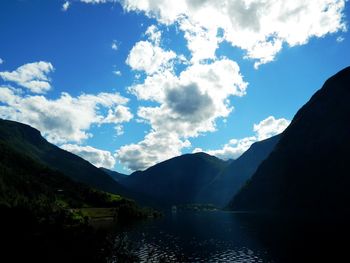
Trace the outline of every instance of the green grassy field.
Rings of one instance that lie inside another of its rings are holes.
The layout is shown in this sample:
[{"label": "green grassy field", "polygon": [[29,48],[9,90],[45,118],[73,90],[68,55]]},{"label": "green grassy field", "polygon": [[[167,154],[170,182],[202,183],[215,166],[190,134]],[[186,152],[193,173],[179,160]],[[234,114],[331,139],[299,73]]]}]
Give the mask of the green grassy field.
[{"label": "green grassy field", "polygon": [[82,208],[78,210],[80,210],[83,216],[86,216],[92,219],[105,218],[109,218],[107,217],[114,218],[116,214],[116,209],[114,208]]}]

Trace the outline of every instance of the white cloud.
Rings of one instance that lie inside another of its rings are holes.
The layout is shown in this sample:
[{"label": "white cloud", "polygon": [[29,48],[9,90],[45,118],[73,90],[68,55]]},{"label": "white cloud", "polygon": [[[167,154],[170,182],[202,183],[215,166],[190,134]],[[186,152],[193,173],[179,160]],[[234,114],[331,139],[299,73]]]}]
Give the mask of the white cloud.
[{"label": "white cloud", "polygon": [[158,46],[160,45],[161,37],[161,33],[158,28],[154,25],[152,25],[148,27],[145,33],[146,36],[148,36],[149,40],[153,42],[154,44]]},{"label": "white cloud", "polygon": [[[253,131],[255,132],[255,136],[248,137],[241,139],[231,139],[228,143],[224,145],[222,149],[210,150],[204,151],[209,154],[225,160],[230,159],[236,159],[240,156],[255,142],[270,138],[271,137],[281,133],[287,128],[290,123],[290,121],[284,118],[276,119],[272,116],[270,116],[257,124],[253,124]],[[195,148],[193,152],[199,152],[204,150],[200,148]]]},{"label": "white cloud", "polygon": [[176,134],[170,133],[152,132],[147,134],[143,141],[136,144],[132,144],[121,147],[116,153],[115,156],[121,163],[129,168],[129,169],[134,171],[139,170],[143,170],[155,164],[170,158],[181,154],[181,150],[185,147],[189,147],[191,143],[187,140],[184,141],[180,140]]},{"label": "white cloud", "polygon": [[[196,61],[201,59],[212,58],[219,42],[223,40],[246,51],[246,58],[257,60],[255,66],[272,61],[285,44],[291,47],[305,44],[313,37],[321,37],[342,30],[346,30],[344,19],[344,12],[345,0],[266,0],[262,1],[254,0],[201,0],[180,0],[176,1],[160,0],[125,0],[120,2],[126,11],[142,11],[150,17],[155,17],[158,21],[167,25],[176,24],[185,32],[185,37],[188,42],[188,46],[193,56],[192,60]],[[223,31],[222,37],[217,35],[219,29]]]},{"label": "white cloud", "polygon": [[133,116],[130,112],[128,107],[122,105],[118,105],[112,109],[110,109],[108,110],[108,114],[102,121],[102,123],[118,123],[127,122],[131,120]]},{"label": "white cloud", "polygon": [[126,62],[133,70],[144,71],[148,74],[152,74],[159,71],[163,71],[172,67],[171,61],[177,56],[173,51],[165,51],[160,47],[148,41],[139,41],[135,45],[131,50],[127,58]]},{"label": "white cloud", "polygon": [[245,94],[247,83],[243,81],[242,77],[239,72],[239,66],[234,62],[227,59],[223,59],[210,64],[198,64],[190,66],[177,77],[170,72],[166,72],[147,77],[144,83],[134,86],[129,89],[140,100],[150,100],[160,103],[159,107],[139,107],[138,116],[149,122],[154,130],[164,130],[175,132],[182,137],[189,137],[198,136],[201,132],[215,131],[215,120],[220,117],[226,117],[231,112],[232,108],[227,102],[227,98],[231,96],[241,96]]},{"label": "white cloud", "polygon": [[113,50],[117,51],[119,48],[118,42],[115,40],[113,40],[111,47]]},{"label": "white cloud", "polygon": [[108,168],[110,169],[114,167],[116,162],[114,158],[110,152],[94,148],[90,146],[82,146],[70,144],[67,144],[59,146],[63,149],[79,156],[88,161],[97,167],[101,167]]},{"label": "white cloud", "polygon": [[116,135],[119,136],[123,135],[124,133],[124,129],[123,125],[116,125],[115,127]]},{"label": "white cloud", "polygon": [[121,76],[122,75],[121,71],[117,70],[114,70],[116,71],[113,71],[113,75],[114,74],[117,76]]},{"label": "white cloud", "polygon": [[343,42],[345,39],[343,36],[338,36],[340,37],[337,37],[336,41],[339,43]]},{"label": "white cloud", "polygon": [[140,71],[144,71],[146,74],[151,75],[157,72],[163,72],[166,70],[172,70],[175,62],[183,62],[178,60],[174,61],[177,56],[172,50],[165,50],[160,46],[161,38],[161,33],[156,26],[152,25],[153,26],[148,27],[145,33],[148,39],[145,41],[140,41],[135,44],[131,50],[126,60],[126,64],[127,64],[134,70]]},{"label": "white cloud", "polygon": [[68,10],[70,6],[70,2],[69,1],[65,1],[62,6],[62,11],[67,11]]},{"label": "white cloud", "polygon": [[106,3],[110,2],[115,3],[119,0],[81,0],[79,1],[84,3],[91,4],[99,4]]},{"label": "white cloud", "polygon": [[197,148],[199,147],[195,148],[194,149],[192,152],[192,153],[196,153],[203,152],[203,149],[201,148]]},{"label": "white cloud", "polygon": [[[228,143],[224,145],[222,149],[205,151],[207,153],[211,155],[213,155],[221,159],[225,160],[232,159],[236,159],[246,151],[253,143],[257,141],[257,138],[254,136],[250,137],[248,137],[241,139],[231,139]],[[193,151],[196,152],[204,152],[204,150],[200,149],[201,148],[197,148]]]},{"label": "white cloud", "polygon": [[41,61],[39,62],[29,63],[21,66],[15,70],[11,72],[5,71],[0,73],[0,77],[4,80],[9,82],[13,82],[20,86],[24,87],[28,89],[34,93],[45,93],[51,89],[50,78],[49,80],[48,74],[55,70],[52,64],[48,62]]},{"label": "white cloud", "polygon": [[263,140],[271,137],[284,131],[286,127],[290,124],[290,121],[284,118],[276,119],[272,116],[269,116],[269,117],[263,120],[259,123],[254,125],[253,129],[256,134],[258,140]]},{"label": "white cloud", "polygon": [[204,59],[215,59],[216,57],[215,53],[221,41],[221,39],[217,37],[217,29],[207,29],[203,27],[199,24],[195,24],[186,19],[182,19],[180,23],[180,29],[185,32],[184,36],[187,41],[187,46],[190,51],[192,55],[191,62],[194,63],[199,62]]},{"label": "white cloud", "polygon": [[[49,99],[43,96],[25,96],[19,91],[9,87],[0,87],[0,116],[1,118],[14,120],[28,124],[40,130],[49,141],[55,143],[80,142],[92,136],[88,130],[94,125],[99,125],[105,123],[119,123],[128,121],[133,117],[129,110],[125,105],[129,100],[116,93],[100,93],[96,95],[84,94],[74,98],[67,93],[62,93],[60,97],[56,99]],[[103,113],[107,111],[107,114]]]},{"label": "white cloud", "polygon": [[161,161],[175,156],[181,154],[181,149],[189,145],[188,138],[195,137],[206,132],[212,132],[216,130],[215,125],[216,120],[221,117],[227,117],[233,108],[229,104],[228,98],[231,96],[244,96],[247,85],[240,74],[238,65],[233,61],[226,59],[222,59],[209,64],[195,64],[190,66],[178,76],[170,71],[159,72],[146,78],[142,84],[135,85],[129,88],[130,92],[136,95],[139,100],[147,100],[156,102],[159,105],[151,107],[139,107],[137,114],[140,120],[150,124],[151,128],[151,132],[147,134],[144,140],[136,144],[127,145],[120,148],[117,152],[117,156],[122,163],[132,170],[144,169]]},{"label": "white cloud", "polygon": [[4,61],[1,57],[0,60],[0,65],[4,63]]}]

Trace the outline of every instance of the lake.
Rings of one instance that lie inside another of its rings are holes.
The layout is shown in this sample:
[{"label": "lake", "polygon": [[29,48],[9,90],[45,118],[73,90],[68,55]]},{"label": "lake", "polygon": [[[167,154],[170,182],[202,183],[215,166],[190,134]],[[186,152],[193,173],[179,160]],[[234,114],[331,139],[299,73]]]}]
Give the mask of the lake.
[{"label": "lake", "polygon": [[134,253],[140,258],[140,262],[238,262],[259,262],[263,263],[268,262],[276,262],[265,247],[258,240],[256,231],[249,222],[249,220],[242,220],[242,214],[220,211],[203,211],[199,212],[189,211],[177,211],[179,212],[166,214],[163,218],[147,221],[133,226],[123,231],[129,241],[131,241]]}]

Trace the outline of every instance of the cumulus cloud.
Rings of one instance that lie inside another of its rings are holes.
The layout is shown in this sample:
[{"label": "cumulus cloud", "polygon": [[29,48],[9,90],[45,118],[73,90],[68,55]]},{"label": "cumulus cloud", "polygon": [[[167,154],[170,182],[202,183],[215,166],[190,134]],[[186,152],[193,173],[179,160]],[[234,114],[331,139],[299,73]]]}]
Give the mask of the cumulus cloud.
[{"label": "cumulus cloud", "polygon": [[127,58],[126,62],[133,70],[144,71],[148,74],[152,74],[158,71],[166,69],[171,67],[170,61],[176,57],[176,54],[172,51],[166,51],[148,41],[140,41],[135,44]]},{"label": "cumulus cloud", "polygon": [[161,39],[161,33],[158,28],[154,25],[152,25],[148,27],[145,33],[146,36],[148,36],[149,40],[153,42],[154,44],[159,46]]},{"label": "cumulus cloud", "polygon": [[18,85],[24,87],[28,89],[34,93],[45,93],[51,89],[50,78],[49,80],[48,74],[55,70],[52,64],[48,62],[41,61],[39,62],[29,63],[19,67],[15,70],[11,72],[8,71],[0,72],[0,76],[4,81],[16,83]]},{"label": "cumulus cloud", "polygon": [[263,120],[259,123],[254,125],[253,129],[256,134],[258,140],[263,140],[271,137],[284,131],[286,127],[290,124],[290,121],[284,118],[276,119],[272,116],[269,116],[269,117]]},{"label": "cumulus cloud", "polygon": [[90,146],[82,146],[71,144],[65,144],[61,146],[59,146],[63,149],[79,156],[88,161],[97,167],[102,167],[112,169],[115,165],[116,161],[113,156],[109,151],[106,151],[94,148]]},{"label": "cumulus cloud", "polygon": [[0,60],[0,65],[4,63],[4,61],[1,57]]},{"label": "cumulus cloud", "polygon": [[[228,143],[224,145],[222,149],[213,150],[204,151],[211,155],[212,155],[224,160],[232,159],[236,159],[246,151],[253,143],[257,141],[257,138],[254,136],[250,137],[248,137],[241,139],[231,139]],[[203,152],[204,150],[200,148],[196,148],[193,152]]]},{"label": "cumulus cloud", "polygon": [[[241,139],[231,139],[228,143],[224,145],[222,149],[210,150],[204,151],[209,154],[225,160],[230,159],[236,159],[244,153],[254,143],[258,141],[264,140],[281,133],[287,128],[291,121],[283,118],[277,119],[272,116],[270,116],[258,123],[253,125],[253,130],[256,134],[254,136],[248,137]],[[194,152],[200,152],[205,150],[199,148],[195,148]]]},{"label": "cumulus cloud", "polygon": [[9,87],[0,87],[0,117],[6,119],[10,119],[28,124],[40,130],[47,139],[53,143],[80,142],[92,136],[88,131],[92,125],[99,125],[105,123],[119,123],[128,121],[133,117],[129,110],[125,105],[129,101],[118,93],[100,93],[96,95],[88,94],[83,94],[77,97],[73,97],[67,93],[62,93],[60,97],[56,99],[49,99],[43,96],[35,95],[31,96],[25,95],[19,90]]},{"label": "cumulus cloud", "polygon": [[121,105],[117,105],[117,106],[108,110],[108,115],[101,121],[104,123],[118,123],[127,122],[131,120],[133,116],[129,110],[129,108],[125,106]]},{"label": "cumulus cloud", "polygon": [[173,51],[169,50],[164,50],[161,46],[160,48],[161,33],[156,26],[152,25],[147,29],[145,34],[149,39],[146,41],[141,41],[137,42],[131,50],[127,58],[126,63],[134,70],[143,71],[150,75],[159,72],[171,69],[173,65],[173,61],[176,57],[176,55]]},{"label": "cumulus cloud", "polygon": [[187,140],[184,141],[179,139],[177,135],[173,133],[155,132],[154,131],[146,135],[146,136],[142,141],[136,144],[132,144],[124,146],[117,150],[115,155],[121,163],[129,168],[129,169],[134,171],[139,170],[143,170],[155,164],[168,159],[172,157],[180,155],[183,148],[190,146],[190,142]]},{"label": "cumulus cloud", "polygon": [[233,61],[226,59],[222,59],[210,64],[198,64],[190,66],[177,77],[169,72],[147,77],[144,83],[130,87],[130,91],[137,96],[139,100],[151,100],[159,103],[160,105],[156,107],[140,107],[138,111],[138,116],[149,122],[154,130],[164,130],[174,132],[181,137],[189,137],[198,136],[201,132],[215,131],[215,120],[220,117],[227,117],[233,108],[227,103],[227,99],[231,96],[244,96],[247,85],[240,74],[238,65]]},{"label": "cumulus cloud", "polygon": [[[272,61],[284,45],[293,46],[306,44],[311,37],[321,37],[342,30],[346,30],[344,19],[344,12],[345,0],[314,0],[310,1],[298,0],[267,0],[263,1],[253,0],[215,0],[211,1],[185,0],[174,1],[160,0],[125,0],[120,2],[126,11],[141,11],[167,25],[178,24],[180,29],[184,31],[188,46],[193,56],[192,60],[197,60],[214,57],[215,50],[220,41],[226,41],[233,46],[238,47],[246,51],[246,58],[257,60],[255,66]],[[222,37],[217,33],[223,31]]]},{"label": "cumulus cloud", "polygon": [[205,28],[186,19],[182,19],[180,23],[180,29],[184,32],[184,36],[187,41],[187,46],[190,51],[192,55],[191,62],[195,63],[199,62],[204,59],[215,59],[216,55],[215,53],[219,45],[222,40],[221,38],[217,37],[217,29],[209,29]]},{"label": "cumulus cloud", "polygon": [[229,104],[228,98],[231,96],[244,96],[247,85],[240,73],[238,65],[234,62],[225,58],[209,64],[195,64],[190,66],[176,77],[173,72],[169,71],[160,72],[147,77],[144,82],[130,87],[129,91],[135,95],[140,100],[154,101],[159,105],[148,107],[139,107],[137,114],[140,120],[150,124],[151,128],[151,132],[141,142],[121,147],[116,153],[119,160],[131,170],[144,169],[161,161],[175,156],[181,154],[181,150],[185,147],[189,146],[188,138],[195,137],[203,133],[215,131],[215,121],[221,117],[227,117],[233,108]]},{"label": "cumulus cloud", "polygon": [[68,10],[70,6],[70,2],[69,1],[65,1],[62,6],[62,11],[67,11]]}]

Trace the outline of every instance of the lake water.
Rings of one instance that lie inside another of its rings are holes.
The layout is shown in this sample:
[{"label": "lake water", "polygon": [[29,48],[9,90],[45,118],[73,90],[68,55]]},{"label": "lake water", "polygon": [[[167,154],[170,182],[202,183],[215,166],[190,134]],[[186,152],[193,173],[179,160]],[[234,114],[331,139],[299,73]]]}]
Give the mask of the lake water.
[{"label": "lake water", "polygon": [[162,218],[145,222],[131,227],[125,231],[127,238],[133,245],[134,253],[140,258],[140,262],[227,262],[248,263],[259,262],[263,263],[268,262],[276,262],[260,242],[257,238],[257,234],[253,227],[244,220],[240,220],[242,215],[223,211],[208,211],[204,212],[182,211],[175,213],[169,213]]}]

